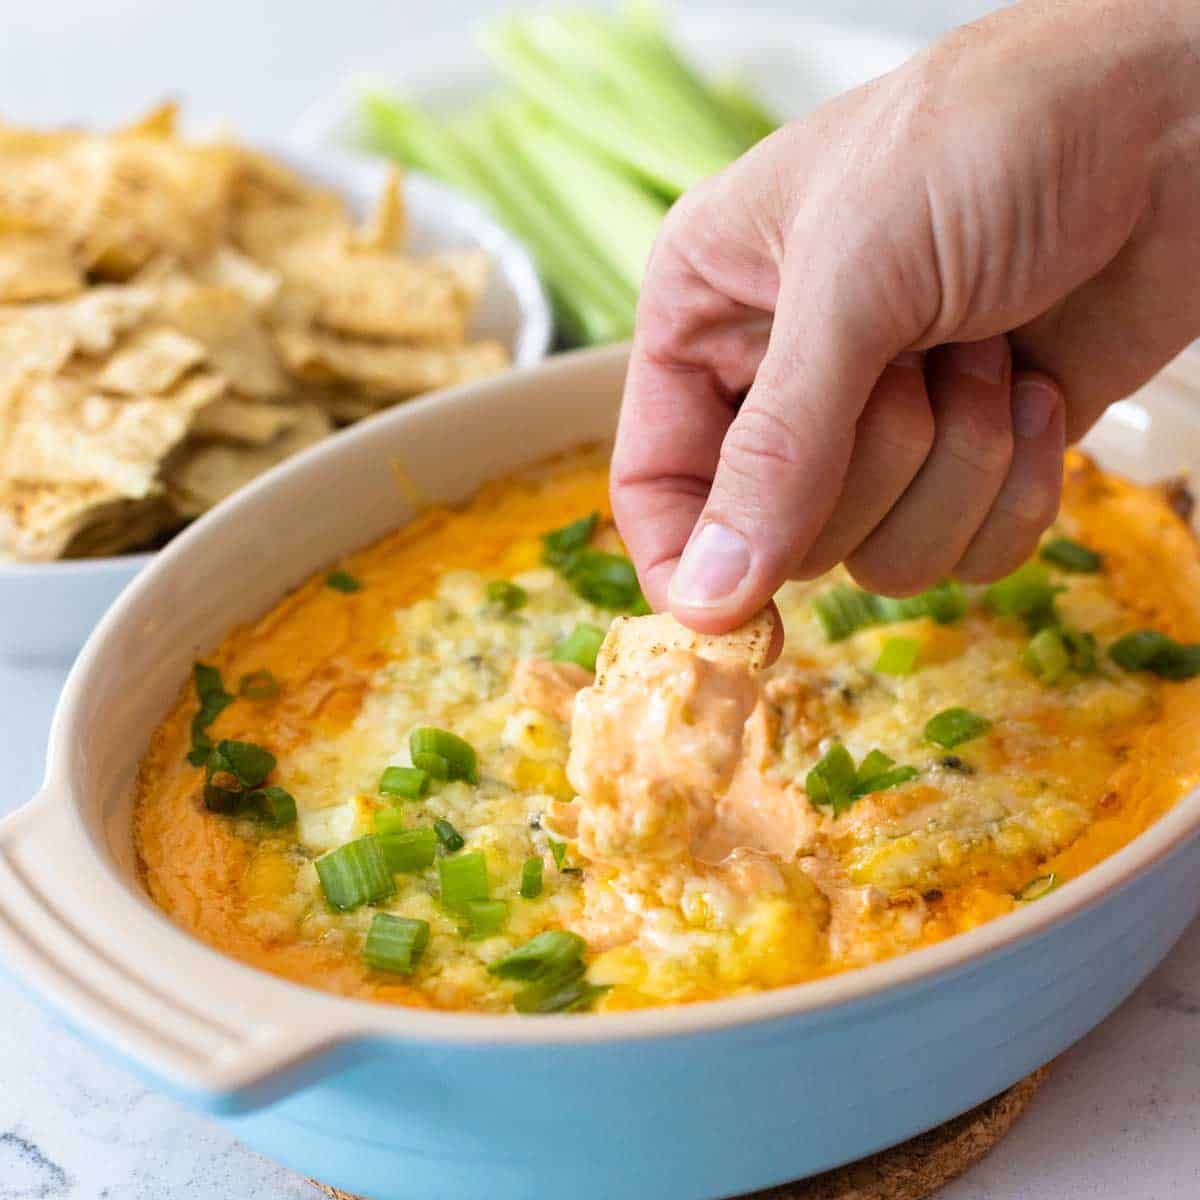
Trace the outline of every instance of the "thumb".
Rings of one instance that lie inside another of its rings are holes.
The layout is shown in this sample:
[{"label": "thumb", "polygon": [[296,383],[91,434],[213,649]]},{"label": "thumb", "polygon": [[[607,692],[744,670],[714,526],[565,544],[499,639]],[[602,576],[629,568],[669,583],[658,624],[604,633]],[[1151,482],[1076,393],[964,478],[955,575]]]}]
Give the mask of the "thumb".
[{"label": "thumb", "polygon": [[856,423],[885,364],[906,345],[899,336],[883,334],[867,271],[850,269],[842,262],[810,260],[800,270],[790,270],[786,259],[769,345],[750,389],[723,441],[713,484],[669,585],[668,602],[676,618],[700,631],[721,632],[742,623],[763,607],[804,557],[837,504],[854,444]]}]

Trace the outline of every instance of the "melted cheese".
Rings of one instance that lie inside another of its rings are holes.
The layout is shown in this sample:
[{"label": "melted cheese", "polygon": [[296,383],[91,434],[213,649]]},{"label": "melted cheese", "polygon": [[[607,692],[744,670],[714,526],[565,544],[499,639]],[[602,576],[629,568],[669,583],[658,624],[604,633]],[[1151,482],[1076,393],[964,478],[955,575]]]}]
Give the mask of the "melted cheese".
[{"label": "melted cheese", "polygon": [[[324,571],[254,624],[234,631],[209,658],[232,691],[241,675],[266,668],[281,682],[276,698],[235,701],[216,719],[211,734],[260,742],[279,758],[274,778],[297,798],[299,823],[279,833],[204,810],[201,772],[185,763],[195,698],[186,690],[154,738],[139,778],[134,835],[147,889],[180,926],[235,957],[282,976],[342,994],[413,1005],[505,1012],[516,986],[489,975],[486,965],[547,927],[574,929],[589,941],[589,979],[612,986],[596,1007],[610,1009],[701,1000],[816,978],[953,935],[1012,909],[1020,886],[1048,870],[1069,879],[1128,842],[1200,778],[1200,680],[1177,684],[1122,672],[1104,658],[1097,673],[1060,688],[1045,688],[1020,666],[1024,629],[973,604],[967,616],[949,627],[922,620],[861,631],[840,644],[823,640],[810,600],[834,578],[785,587],[778,598],[786,632],[784,656],[765,678],[766,716],[753,763],[765,795],[786,798],[799,831],[789,843],[746,837],[774,855],[721,845],[720,855],[681,853],[690,833],[667,855],[655,830],[614,827],[637,851],[613,861],[589,861],[567,772],[571,695],[588,677],[546,664],[556,644],[582,620],[604,627],[612,616],[585,603],[557,573],[539,564],[539,533],[605,505],[606,464],[592,455],[487,488],[463,511],[436,510],[341,564],[363,584],[354,594],[327,588]],[[336,914],[324,903],[313,862],[317,856],[371,830],[383,768],[407,763],[408,732],[418,724],[450,728],[476,747],[479,784],[449,783],[404,806],[413,826],[448,819],[487,860],[493,895],[510,901],[503,933],[476,942],[437,904],[437,871],[398,876],[396,895],[381,908],[430,922],[431,941],[412,977],[367,971],[361,945],[375,908]],[[1111,479],[1077,457],[1070,462],[1059,530],[1104,554],[1103,573],[1059,576],[1063,617],[1105,644],[1129,629],[1150,625],[1182,640],[1200,640],[1200,564],[1190,534],[1159,492]],[[859,759],[875,747],[920,771],[912,783],[862,798],[837,819],[804,804],[803,777],[836,737]],[[990,733],[947,754],[920,738],[927,718],[954,704],[991,717]],[[899,634],[920,641],[920,669],[899,678],[872,670],[883,640]],[[486,584],[501,576],[520,583],[530,599],[512,614],[486,602]],[[543,858],[545,888],[535,901],[517,895],[521,864],[533,854]],[[551,829],[569,843],[563,871],[556,865]],[[588,749],[593,769],[603,774],[604,745]]]}]

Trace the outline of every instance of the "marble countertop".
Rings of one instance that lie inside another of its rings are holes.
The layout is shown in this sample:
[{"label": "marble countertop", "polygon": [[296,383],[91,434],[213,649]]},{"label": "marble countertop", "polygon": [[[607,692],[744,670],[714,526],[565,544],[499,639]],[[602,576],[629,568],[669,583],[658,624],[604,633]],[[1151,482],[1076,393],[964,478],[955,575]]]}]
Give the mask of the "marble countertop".
[{"label": "marble countertop", "polygon": [[[245,132],[260,138],[284,138],[298,112],[340,81],[382,27],[397,30],[396,39],[415,45],[423,34],[444,32],[440,6],[382,0],[295,0],[289,5],[212,0],[203,5],[164,5],[158,0],[46,0],[38,5],[6,6],[0,50],[0,107],[6,116],[42,121],[118,121],[143,108],[148,96],[177,92],[196,113],[236,113]],[[942,1193],[943,1200],[1085,1200],[1114,1196],[1140,1200],[1192,1200],[1200,1194],[1200,926],[1195,926],[1154,976],[1110,1019],[1066,1054],[1003,1147]],[[217,1124],[154,1092],[65,1031],[11,983],[0,983],[0,1200],[318,1200],[310,1184],[241,1147]],[[7,774],[0,815],[32,794],[39,782],[46,730],[66,670],[62,664],[0,665],[0,759]],[[924,37],[992,8],[987,0],[777,0],[760,7]],[[454,19],[465,22],[500,6],[497,0],[459,0]]]}]

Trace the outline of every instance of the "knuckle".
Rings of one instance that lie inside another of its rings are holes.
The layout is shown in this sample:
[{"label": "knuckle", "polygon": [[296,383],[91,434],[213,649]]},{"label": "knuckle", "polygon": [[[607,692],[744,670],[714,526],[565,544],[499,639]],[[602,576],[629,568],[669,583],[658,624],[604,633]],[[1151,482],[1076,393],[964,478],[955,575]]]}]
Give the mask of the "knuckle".
[{"label": "knuckle", "polygon": [[722,445],[721,466],[737,475],[760,475],[765,472],[797,468],[802,460],[802,440],[798,430],[784,417],[768,409],[758,406],[744,405],[729,430]]},{"label": "knuckle", "polygon": [[947,564],[924,562],[914,556],[893,554],[882,548],[872,548],[868,546],[857,551],[846,559],[846,567],[857,583],[871,591],[899,597],[913,595],[932,586],[945,576]]},{"label": "knuckle", "polygon": [[1001,478],[1006,474],[1012,461],[1013,441],[1010,428],[989,422],[955,420],[943,429],[938,440],[938,450],[956,461],[972,473],[990,480]]}]

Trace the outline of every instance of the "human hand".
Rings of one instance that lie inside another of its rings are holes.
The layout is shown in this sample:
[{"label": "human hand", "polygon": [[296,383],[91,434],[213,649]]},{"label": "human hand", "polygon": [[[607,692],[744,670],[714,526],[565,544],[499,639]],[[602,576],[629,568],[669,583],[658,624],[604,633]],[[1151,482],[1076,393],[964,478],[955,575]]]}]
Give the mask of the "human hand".
[{"label": "human hand", "polygon": [[648,263],[612,471],[613,510],[650,602],[700,630],[722,632],[753,615],[785,579],[811,577],[844,560],[858,582],[875,591],[908,595],[950,574],[979,581],[1005,574],[1025,559],[1057,510],[1064,443],[1082,436],[1108,404],[1132,391],[1200,333],[1200,17],[1192,0],[1038,0],[958,30],[904,66],[778,131],[726,170],[692,190],[672,210]]}]

